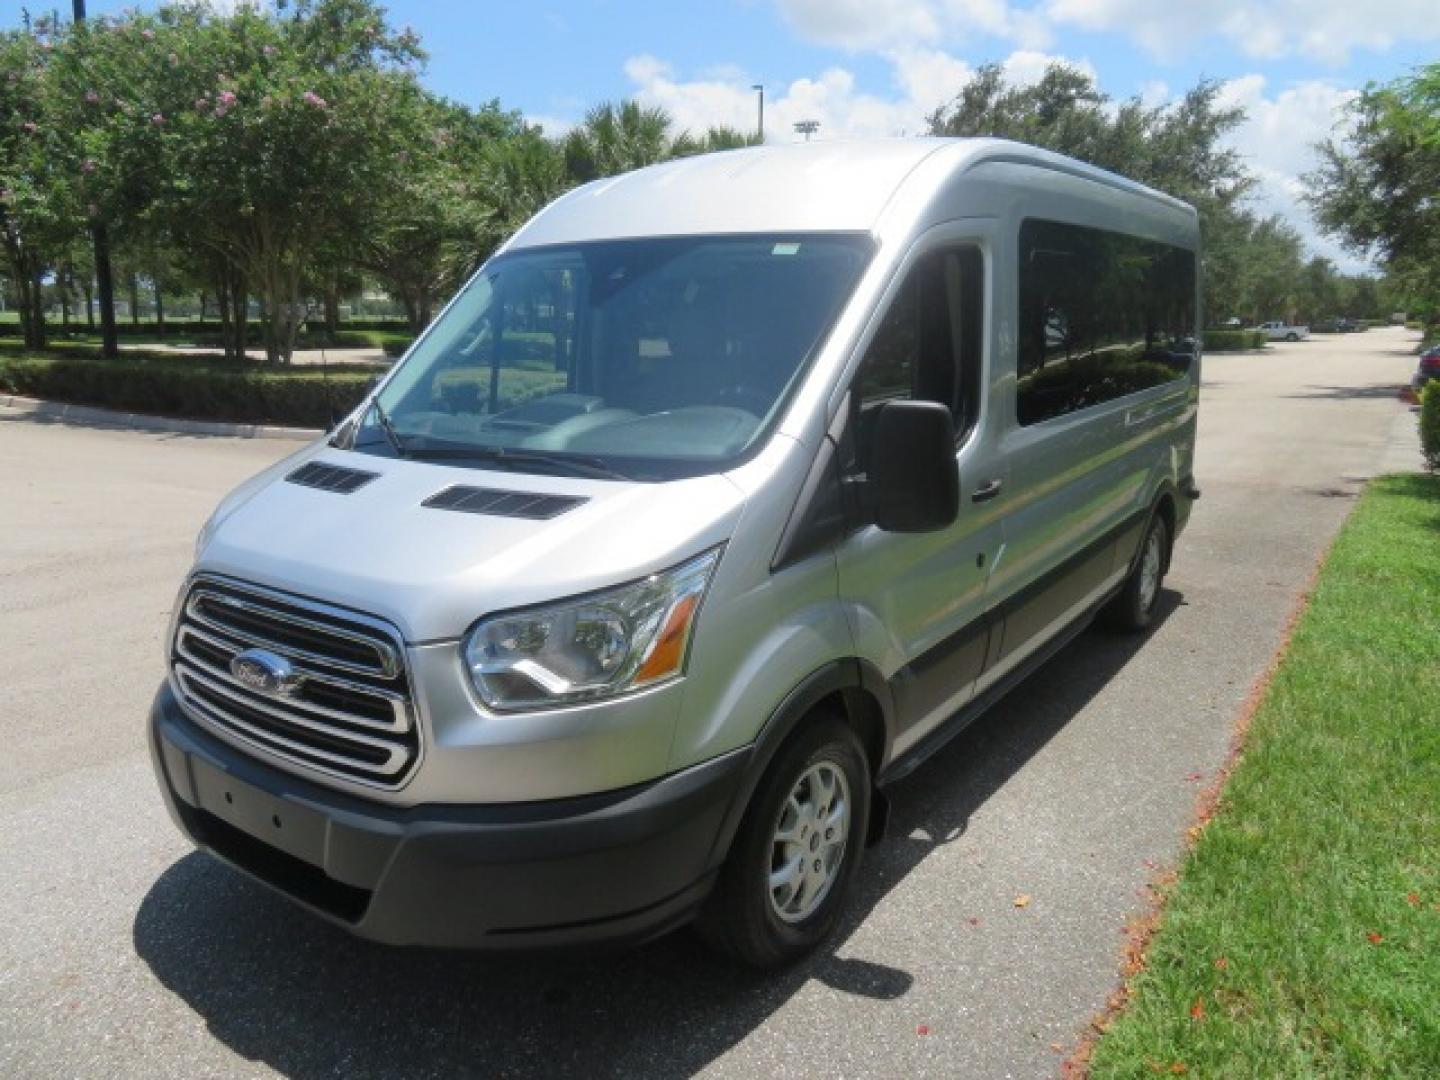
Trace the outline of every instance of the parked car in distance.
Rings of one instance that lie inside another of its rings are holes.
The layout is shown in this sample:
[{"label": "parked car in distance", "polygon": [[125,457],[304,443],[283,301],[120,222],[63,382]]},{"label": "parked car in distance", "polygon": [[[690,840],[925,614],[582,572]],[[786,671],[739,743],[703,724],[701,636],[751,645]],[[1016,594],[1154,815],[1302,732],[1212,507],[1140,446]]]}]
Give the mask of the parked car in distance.
[{"label": "parked car in distance", "polygon": [[1305,339],[1310,336],[1310,327],[1305,325],[1292,325],[1280,320],[1272,320],[1260,324],[1256,329],[1265,333],[1270,341],[1283,340],[1293,342]]},{"label": "parked car in distance", "polygon": [[1328,317],[1313,321],[1309,326],[1311,331],[1317,333],[1350,333],[1363,331],[1367,329],[1368,325],[1364,320],[1354,319],[1347,317]]},{"label": "parked car in distance", "polygon": [[[1200,384],[1198,214],[1184,202],[1077,161],[1000,139],[903,139],[758,147],[664,163],[578,188],[542,209],[487,261],[365,401],[339,427],[232,491],[202,530],[167,638],[168,677],[152,705],[149,738],[156,775],[173,820],[198,845],[348,932],[389,944],[511,949],[646,940],[696,918],[711,943],[757,967],[793,962],[839,926],[866,847],[883,837],[887,790],[1096,619],[1138,633],[1161,616],[1161,583],[1198,491],[1193,474]],[[1167,732],[1175,722],[1157,712],[1136,725]]]},{"label": "parked car in distance", "polygon": [[1440,343],[1425,350],[1420,356],[1417,371],[1412,382],[1413,387],[1418,391],[1432,380],[1440,380]]}]

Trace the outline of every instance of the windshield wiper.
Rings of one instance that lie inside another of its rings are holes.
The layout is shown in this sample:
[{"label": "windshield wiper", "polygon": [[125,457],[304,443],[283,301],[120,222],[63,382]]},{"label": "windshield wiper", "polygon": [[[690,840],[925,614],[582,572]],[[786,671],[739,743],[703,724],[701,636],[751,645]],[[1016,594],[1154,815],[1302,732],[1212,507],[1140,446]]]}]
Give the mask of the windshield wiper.
[{"label": "windshield wiper", "polygon": [[601,459],[563,454],[552,454],[541,451],[444,443],[427,446],[414,456],[425,458],[485,461],[505,466],[539,465],[566,471],[573,475],[612,480],[629,480],[633,478],[604,464]]},{"label": "windshield wiper", "polygon": [[388,414],[377,397],[372,402],[372,408],[379,425],[391,445],[399,457],[406,458],[410,456],[401,437],[397,431]]}]

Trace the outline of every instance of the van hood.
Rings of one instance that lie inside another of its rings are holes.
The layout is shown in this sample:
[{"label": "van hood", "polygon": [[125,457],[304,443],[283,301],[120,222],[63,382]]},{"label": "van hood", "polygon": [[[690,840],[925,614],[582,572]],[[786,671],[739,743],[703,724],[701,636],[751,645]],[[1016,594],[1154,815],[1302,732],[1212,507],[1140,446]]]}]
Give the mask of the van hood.
[{"label": "van hood", "polygon": [[[378,616],[394,623],[411,644],[456,639],[483,615],[617,585],[669,567],[728,539],[743,508],[743,492],[722,474],[660,483],[597,480],[467,468],[350,453],[322,444],[283,461],[235,490],[217,509],[197,558],[196,571],[228,576]],[[547,521],[426,506],[425,501],[454,485],[582,500]],[[347,494],[289,481],[298,468],[312,462],[379,474]]]}]

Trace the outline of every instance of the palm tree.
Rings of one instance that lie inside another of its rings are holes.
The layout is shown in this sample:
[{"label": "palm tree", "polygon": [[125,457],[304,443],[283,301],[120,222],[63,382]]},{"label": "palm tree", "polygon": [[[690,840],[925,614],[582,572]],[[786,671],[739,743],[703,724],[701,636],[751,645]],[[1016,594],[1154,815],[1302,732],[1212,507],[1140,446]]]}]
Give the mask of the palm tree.
[{"label": "palm tree", "polygon": [[675,142],[670,133],[672,120],[663,108],[645,107],[633,100],[618,104],[607,102],[594,107],[587,113],[584,123],[570,132],[564,143],[564,153],[567,170],[575,181],[582,183],[660,162],[673,156]]},{"label": "palm tree", "polygon": [[722,125],[710,127],[702,138],[693,138],[687,131],[673,141],[671,156],[678,157],[761,145],[761,140],[755,132],[739,130],[729,126]]}]

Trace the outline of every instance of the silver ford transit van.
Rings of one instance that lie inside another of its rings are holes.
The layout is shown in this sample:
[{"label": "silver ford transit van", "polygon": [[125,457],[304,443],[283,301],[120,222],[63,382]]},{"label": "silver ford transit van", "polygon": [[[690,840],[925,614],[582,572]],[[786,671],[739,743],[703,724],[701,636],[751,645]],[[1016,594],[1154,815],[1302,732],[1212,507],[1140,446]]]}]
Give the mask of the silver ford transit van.
[{"label": "silver ford transit van", "polygon": [[356,934],[387,943],[503,948],[646,939],[695,918],[709,940],[754,965],[785,963],[817,944],[838,922],[866,846],[883,835],[886,784],[908,772],[1099,615],[1118,628],[1143,630],[1192,503],[1198,381],[1196,213],[1175,199],[1055,154],[997,140],[900,140],[754,148],[676,161],[577,188],[537,215],[488,261],[366,401],[331,434],[237,488],[204,528],[168,634],[168,677],[151,710],[150,739],[159,783],[178,826],[201,847]]}]

